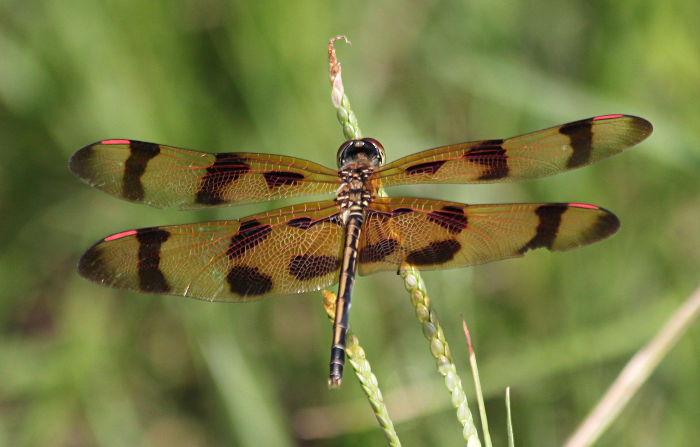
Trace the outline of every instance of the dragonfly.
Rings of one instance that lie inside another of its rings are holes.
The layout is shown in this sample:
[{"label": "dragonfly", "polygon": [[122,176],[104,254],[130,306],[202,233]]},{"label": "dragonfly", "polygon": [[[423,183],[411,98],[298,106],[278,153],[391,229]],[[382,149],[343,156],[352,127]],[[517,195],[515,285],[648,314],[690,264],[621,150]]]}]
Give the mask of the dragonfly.
[{"label": "dragonfly", "polygon": [[297,204],[237,219],[126,230],[103,238],[86,251],[78,262],[79,275],[106,286],[145,293],[185,296],[209,301],[244,302],[279,295],[315,291],[339,283],[332,337],[329,385],[340,386],[344,365],[346,332],[355,276],[397,270],[406,265],[422,270],[470,266],[523,255],[531,249],[567,250],[604,239],[617,231],[620,224],[616,216],[600,206],[581,203],[468,204],[422,198],[384,197],[379,189],[401,185],[455,183],[488,183],[539,178],[591,164],[618,153],[644,140],[652,131],[651,122],[635,116],[616,114],[593,117],[509,138],[460,143],[422,151],[385,164],[385,150],[377,139],[367,138],[345,141],[337,151],[337,170],[303,159],[272,154],[239,152],[210,153],[127,139],[106,139],[81,148],[69,159],[71,172],[91,186],[122,199],[161,208],[193,209],[264,201],[314,194],[334,194],[330,199]]}]

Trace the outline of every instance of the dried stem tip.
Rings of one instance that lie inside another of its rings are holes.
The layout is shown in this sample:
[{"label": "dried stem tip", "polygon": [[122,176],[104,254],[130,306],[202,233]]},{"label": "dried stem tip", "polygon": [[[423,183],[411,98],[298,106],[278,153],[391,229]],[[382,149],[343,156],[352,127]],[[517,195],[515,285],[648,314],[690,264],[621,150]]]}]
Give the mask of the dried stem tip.
[{"label": "dried stem tip", "polygon": [[344,40],[347,44],[351,45],[351,43],[346,36],[343,35],[337,36],[330,39],[328,48],[329,68],[329,77],[332,88],[332,100],[334,107],[338,108],[340,106],[344,92],[341,74],[341,67],[336,55],[334,44],[337,40]]}]

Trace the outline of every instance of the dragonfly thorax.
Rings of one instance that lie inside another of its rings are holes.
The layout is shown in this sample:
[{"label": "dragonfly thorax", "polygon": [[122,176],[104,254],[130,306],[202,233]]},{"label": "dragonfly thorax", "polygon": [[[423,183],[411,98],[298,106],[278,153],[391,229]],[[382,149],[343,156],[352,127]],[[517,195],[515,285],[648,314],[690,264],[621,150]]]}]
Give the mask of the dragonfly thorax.
[{"label": "dragonfly thorax", "polygon": [[376,188],[372,182],[368,181],[374,172],[374,168],[365,163],[356,162],[351,162],[339,170],[339,175],[342,181],[340,186],[337,190],[335,200],[342,212],[342,219],[345,224],[350,214],[356,214],[364,216],[366,210],[374,199],[376,192]]},{"label": "dragonfly thorax", "polygon": [[350,215],[353,214],[364,217],[365,211],[376,195],[377,186],[370,180],[376,168],[383,165],[385,158],[385,153],[382,145],[377,140],[370,138],[351,140],[344,142],[340,147],[337,154],[339,170],[338,174],[342,182],[336,193],[336,202],[342,211],[342,219],[346,224]]}]

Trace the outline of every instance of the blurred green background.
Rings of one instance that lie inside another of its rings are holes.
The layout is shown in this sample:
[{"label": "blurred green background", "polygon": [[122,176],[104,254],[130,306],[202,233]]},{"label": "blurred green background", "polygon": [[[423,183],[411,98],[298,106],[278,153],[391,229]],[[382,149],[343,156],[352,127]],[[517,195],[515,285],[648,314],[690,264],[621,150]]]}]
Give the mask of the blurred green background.
[{"label": "blurred green background", "polygon": [[[268,2],[182,1],[3,0],[0,11],[0,445],[17,446],[286,446],[386,445],[351,372],[338,392],[326,389],[330,329],[317,293],[232,305],[126,293],[87,282],[74,273],[78,256],[100,237],[128,228],[238,217],[288,204],[284,201],[199,212],[151,209],[112,198],[79,182],[67,169],[69,155],[84,145],[104,138],[130,138],[210,151],[257,151],[304,157],[332,166],[342,137],[329,96],[326,47],[329,37],[345,32],[354,45],[338,44],[345,85],[365,135],[382,140],[390,160],[422,149],[460,141],[506,137],[599,114],[626,113],[644,116],[656,126],[652,137],[639,146],[606,162],[550,178],[520,184],[408,187],[388,192],[474,203],[524,201],[585,201],[609,208],[621,218],[623,228],[614,238],[568,253],[534,252],[526,257],[462,270],[431,272],[424,276],[472,402],[473,396],[459,314],[465,315],[474,336],[495,442],[504,446],[504,387],[511,384],[517,445],[558,446],[592,407],[626,362],[694,288],[700,278],[700,34],[697,30],[699,1],[492,1]],[[386,273],[358,279],[350,318],[377,375],[405,445],[460,445],[461,431],[399,278]],[[694,325],[598,444],[602,446],[690,446],[700,438],[700,329]]]}]

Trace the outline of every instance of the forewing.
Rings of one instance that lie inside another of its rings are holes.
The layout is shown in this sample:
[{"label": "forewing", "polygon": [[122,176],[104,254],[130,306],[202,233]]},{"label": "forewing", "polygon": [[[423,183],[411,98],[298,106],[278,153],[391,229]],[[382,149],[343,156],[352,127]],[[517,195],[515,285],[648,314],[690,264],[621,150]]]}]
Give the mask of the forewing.
[{"label": "forewing", "polygon": [[87,183],[107,193],[130,201],[143,203],[160,208],[175,206],[187,209],[245,203],[305,195],[335,192],[340,183],[336,171],[303,159],[268,154],[250,153],[209,153],[132,140],[104,140],[85,147],[76,152],[70,160],[70,168],[74,174]]},{"label": "forewing", "polygon": [[380,169],[378,174],[384,186],[425,183],[476,183],[506,181],[536,178],[550,175],[596,162],[616,154],[644,140],[652,131],[652,125],[642,118],[625,115],[604,115],[561,125],[503,140],[488,140],[464,143],[435,148],[399,159]]},{"label": "forewing", "polygon": [[358,257],[360,274],[365,275],[379,271],[396,270],[404,262],[421,269],[438,269],[469,266],[523,255],[528,250],[543,247],[553,251],[566,250],[595,242],[611,235],[619,228],[619,221],[612,213],[593,205],[570,203],[471,205],[435,200],[407,198],[379,198],[372,204],[363,228]]},{"label": "forewing", "polygon": [[344,229],[340,222],[337,205],[331,200],[297,205],[251,216],[242,219],[148,228],[123,232],[107,237],[90,248],[80,259],[78,270],[83,277],[107,286],[147,293],[182,295],[210,301],[246,301],[273,295],[307,292],[329,286],[337,282],[344,237]]}]

